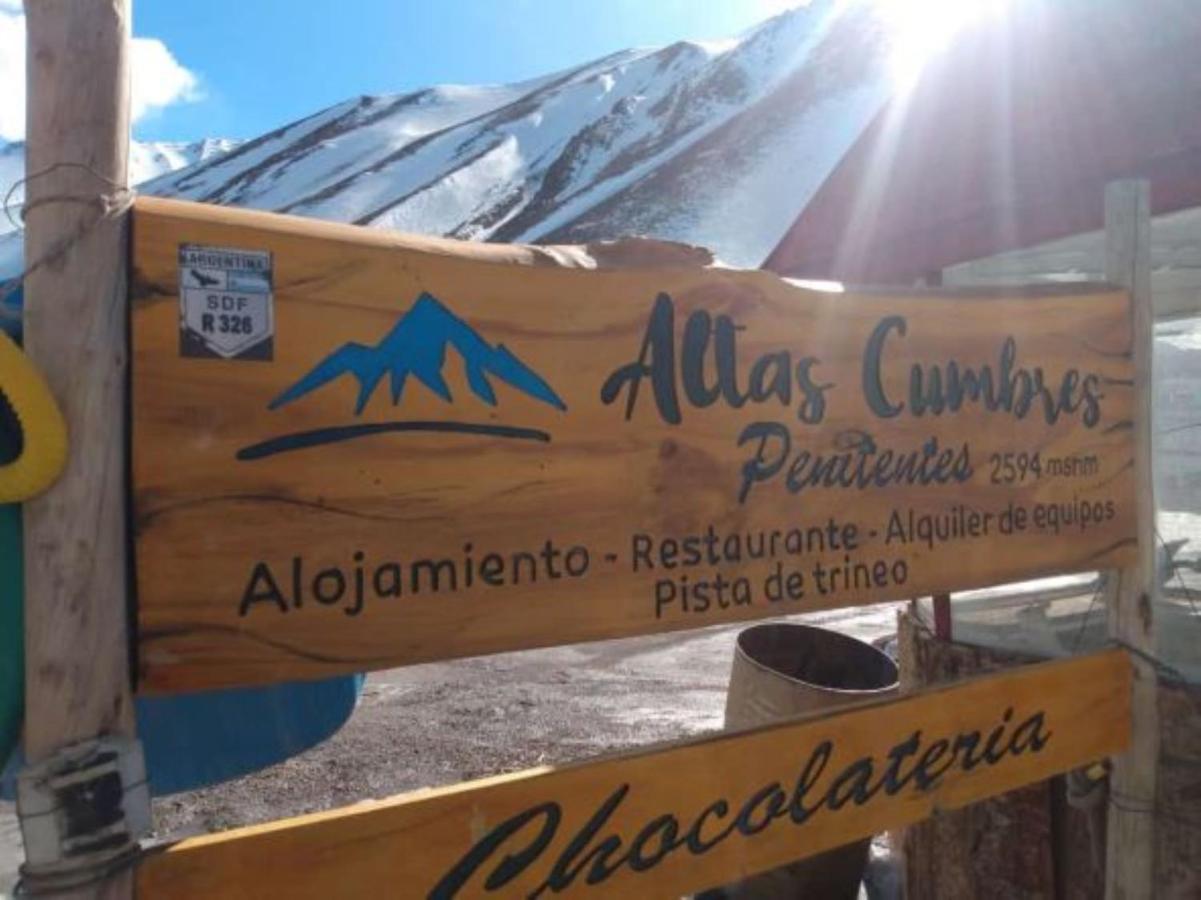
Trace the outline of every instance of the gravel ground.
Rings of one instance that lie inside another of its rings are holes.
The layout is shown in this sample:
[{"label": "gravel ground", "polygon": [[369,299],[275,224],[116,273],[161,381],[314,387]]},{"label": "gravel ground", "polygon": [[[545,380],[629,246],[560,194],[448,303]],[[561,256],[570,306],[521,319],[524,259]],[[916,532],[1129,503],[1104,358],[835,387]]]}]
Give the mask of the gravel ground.
[{"label": "gravel ground", "polygon": [[[351,720],[332,738],[312,750],[256,774],[201,790],[154,800],[155,837],[179,837],[341,806],[372,798],[540,765],[568,762],[607,752],[692,736],[721,728],[734,639],[744,625],[499,655],[373,673]],[[883,605],[796,617],[869,640],[895,632],[895,605]],[[10,809],[0,809],[0,888],[11,883],[20,858],[19,836]],[[886,858],[874,861],[881,873],[888,867]]]}]

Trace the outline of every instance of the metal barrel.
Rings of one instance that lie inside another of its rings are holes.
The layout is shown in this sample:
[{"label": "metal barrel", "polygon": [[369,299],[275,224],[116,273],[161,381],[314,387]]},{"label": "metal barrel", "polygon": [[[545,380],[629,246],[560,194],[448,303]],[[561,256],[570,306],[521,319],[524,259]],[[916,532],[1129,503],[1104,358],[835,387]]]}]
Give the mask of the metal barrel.
[{"label": "metal barrel", "polygon": [[[749,627],[738,636],[727,697],[725,720],[726,729],[746,728],[809,712],[886,697],[898,691],[898,666],[889,656],[865,641],[819,627],[789,623],[770,623]],[[782,898],[821,898],[831,900],[857,897],[868,857],[870,838],[749,878],[708,894],[744,900],[778,900]]]}]

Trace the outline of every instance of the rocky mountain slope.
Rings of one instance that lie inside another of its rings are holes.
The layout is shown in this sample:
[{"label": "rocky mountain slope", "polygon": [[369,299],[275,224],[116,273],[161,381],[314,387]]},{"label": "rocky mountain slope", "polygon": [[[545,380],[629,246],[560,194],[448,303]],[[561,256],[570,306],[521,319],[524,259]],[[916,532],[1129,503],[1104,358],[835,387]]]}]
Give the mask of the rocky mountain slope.
[{"label": "rocky mountain slope", "polygon": [[[574,242],[640,234],[707,245],[726,263],[751,267],[759,264],[887,97],[892,31],[871,0],[815,0],[812,4],[777,15],[736,38],[718,42],[678,42],[667,47],[621,51],[562,72],[511,85],[433,87],[404,94],[356,97],[237,146],[211,144],[212,153],[171,145],[143,146],[134,157],[138,175],[160,168],[168,172],[140,186],[144,193],[262,209],[420,233],[493,241]],[[0,186],[14,175],[6,172],[0,149]],[[174,165],[190,153],[196,160],[182,169]]]},{"label": "rocky mountain slope", "polygon": [[657,49],[627,50],[548,76],[508,86],[441,86],[399,95],[353,98],[145,186],[147,192],[423,233],[496,241],[573,241],[642,234],[707,244],[726,262],[755,266],[767,252],[886,97],[887,30],[870,3],[848,4],[821,0],[765,21],[739,38],[717,43],[681,42]]}]

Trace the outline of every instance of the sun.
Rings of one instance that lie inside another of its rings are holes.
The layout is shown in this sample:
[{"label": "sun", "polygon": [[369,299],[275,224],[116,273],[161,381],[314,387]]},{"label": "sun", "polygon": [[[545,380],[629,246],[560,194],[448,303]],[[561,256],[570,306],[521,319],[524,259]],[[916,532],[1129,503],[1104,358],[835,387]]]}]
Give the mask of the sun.
[{"label": "sun", "polygon": [[958,30],[968,24],[986,17],[1000,17],[1009,4],[1008,0],[873,0],[890,26],[893,36],[893,46],[890,63],[893,80],[898,86],[904,88],[912,85],[928,59],[946,45]]}]

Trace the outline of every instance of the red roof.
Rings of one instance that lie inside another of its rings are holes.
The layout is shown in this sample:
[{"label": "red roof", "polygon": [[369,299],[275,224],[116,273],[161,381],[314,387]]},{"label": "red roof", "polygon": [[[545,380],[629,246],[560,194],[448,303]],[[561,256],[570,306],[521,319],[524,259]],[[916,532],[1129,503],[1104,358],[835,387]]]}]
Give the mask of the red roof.
[{"label": "red roof", "polygon": [[854,282],[905,282],[955,263],[1103,227],[1103,185],[1118,177],[1141,176],[1151,179],[1154,213],[1201,205],[1201,0],[1020,0],[1005,17],[987,19],[960,34],[947,51],[929,63],[911,93],[891,101],[843,159],[763,265],[782,274]]}]

